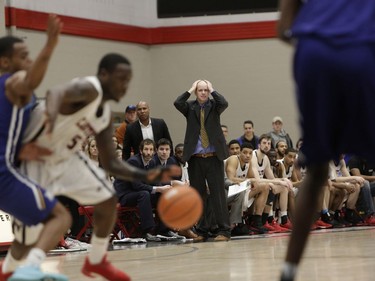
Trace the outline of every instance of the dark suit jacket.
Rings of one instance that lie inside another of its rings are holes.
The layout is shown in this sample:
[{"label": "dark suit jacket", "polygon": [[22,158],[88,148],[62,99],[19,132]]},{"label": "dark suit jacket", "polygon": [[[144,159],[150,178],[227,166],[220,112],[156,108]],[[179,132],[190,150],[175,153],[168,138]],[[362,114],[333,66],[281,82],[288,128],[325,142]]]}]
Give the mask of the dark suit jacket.
[{"label": "dark suit jacket", "polygon": [[[209,138],[210,144],[214,145],[217,156],[218,159],[223,160],[228,157],[228,151],[223,133],[222,132],[220,118],[221,113],[228,107],[228,103],[225,98],[215,91],[210,94],[214,99],[209,99],[208,103],[205,107],[205,127]],[[184,149],[183,160],[188,161],[194,152],[199,138],[200,130],[200,106],[197,100],[192,101],[188,101],[190,94],[189,92],[185,92],[177,98],[173,105],[187,118],[187,124],[184,143]]]},{"label": "dark suit jacket", "polygon": [[[174,157],[168,157],[166,165],[168,166],[172,165],[176,165],[179,166],[178,162],[177,161]],[[154,163],[156,167],[159,166],[161,166],[161,162],[157,154],[155,154],[153,158]],[[162,182],[157,185],[168,185],[171,183],[169,182]],[[172,179],[178,180],[182,177],[176,177]]]},{"label": "dark suit jacket", "polygon": [[[131,192],[135,192],[143,190],[148,190],[146,191],[152,192],[153,188],[153,186],[148,184],[146,184],[140,181],[133,181],[133,182],[116,179],[115,178],[114,185],[115,189],[118,197],[121,198],[122,196],[127,194]],[[155,163],[154,163],[153,159],[150,161],[148,166],[146,168],[143,164],[143,162],[140,154],[136,154],[127,160],[128,163],[133,166],[144,170],[147,170],[155,167]]]},{"label": "dark suit jacket", "polygon": [[[166,164],[167,166],[172,165],[179,165],[177,161],[174,157],[169,157]],[[161,162],[157,154],[156,153],[153,157],[153,160],[156,166],[160,166],[161,164]]]},{"label": "dark suit jacket", "polygon": [[[126,160],[130,157],[131,151],[133,150],[135,154],[139,153],[139,146],[143,138],[141,127],[138,120],[137,122],[132,123],[127,126],[126,133],[124,138],[123,147],[123,159]],[[162,138],[168,139],[172,143],[171,147],[173,147],[172,139],[171,139],[167,125],[163,119],[151,118],[152,129],[155,143]]]}]

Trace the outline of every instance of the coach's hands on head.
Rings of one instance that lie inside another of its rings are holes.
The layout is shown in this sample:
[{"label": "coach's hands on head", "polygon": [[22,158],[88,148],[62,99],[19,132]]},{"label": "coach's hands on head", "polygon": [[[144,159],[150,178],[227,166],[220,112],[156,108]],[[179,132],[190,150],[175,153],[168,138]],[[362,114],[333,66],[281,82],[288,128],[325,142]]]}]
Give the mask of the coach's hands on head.
[{"label": "coach's hands on head", "polygon": [[168,182],[172,180],[173,178],[182,176],[181,175],[181,169],[179,166],[175,165],[169,165],[171,166],[163,167],[159,167],[148,171],[147,178],[148,182]]},{"label": "coach's hands on head", "polygon": [[210,93],[212,93],[214,90],[211,82],[207,80],[202,80],[205,81],[208,87]]},{"label": "coach's hands on head", "polygon": [[201,81],[203,80],[196,80],[192,85],[189,91],[187,91],[191,94],[195,93],[195,92],[197,88],[197,84]]}]

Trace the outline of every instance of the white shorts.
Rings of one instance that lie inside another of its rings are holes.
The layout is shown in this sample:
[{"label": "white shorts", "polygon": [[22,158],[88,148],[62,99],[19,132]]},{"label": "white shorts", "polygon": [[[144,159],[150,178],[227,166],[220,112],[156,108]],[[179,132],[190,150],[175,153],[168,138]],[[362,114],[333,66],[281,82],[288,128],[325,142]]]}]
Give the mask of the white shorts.
[{"label": "white shorts", "polygon": [[95,205],[107,200],[115,195],[115,191],[104,170],[98,167],[96,163],[89,159],[85,153],[79,151],[69,156],[69,158],[56,160],[52,156],[47,161],[43,162],[30,161],[22,163],[21,170],[28,176],[56,196],[62,195],[73,199],[82,205]]}]

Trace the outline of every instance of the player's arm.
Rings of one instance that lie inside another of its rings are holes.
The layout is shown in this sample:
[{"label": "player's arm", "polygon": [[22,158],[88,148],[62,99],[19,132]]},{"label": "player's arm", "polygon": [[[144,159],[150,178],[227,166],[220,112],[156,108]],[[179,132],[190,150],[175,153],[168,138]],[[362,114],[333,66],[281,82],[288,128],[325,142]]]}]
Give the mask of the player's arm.
[{"label": "player's arm", "polygon": [[35,60],[31,65],[27,71],[21,71],[14,74],[11,78],[7,80],[6,85],[6,91],[7,95],[12,102],[21,106],[27,103],[32,94],[33,90],[37,88],[42,81],[45,75],[50,59],[55,48],[58,42],[59,35],[61,30],[62,26],[61,20],[55,15],[49,15],[48,21],[47,34],[47,41],[46,43]]},{"label": "player's arm", "polygon": [[285,42],[290,43],[291,39],[291,35],[290,30],[296,16],[301,6],[302,5],[301,0],[280,0],[279,4],[280,14],[280,18],[277,24],[277,32],[279,39],[280,39]]},{"label": "player's arm", "polygon": [[248,169],[252,169],[252,172],[254,179],[259,180],[260,180],[259,171],[258,173],[257,166],[258,166],[257,162],[257,158],[253,156],[251,159],[251,167]]},{"label": "player's arm", "polygon": [[157,168],[150,170],[143,170],[132,166],[127,163],[122,161],[117,158],[115,152],[111,138],[113,130],[112,125],[109,125],[106,129],[99,133],[96,137],[97,146],[98,148],[100,161],[103,168],[112,175],[120,179],[128,181],[139,180],[145,182],[155,182],[160,181],[165,182],[170,181],[173,177],[181,176],[181,170],[179,166],[173,165],[168,166],[165,168]]},{"label": "player's arm", "polygon": [[268,157],[266,156],[264,156],[263,161],[265,161],[265,166],[264,175],[265,175],[267,179],[272,180],[270,179],[275,179],[275,177],[272,170],[271,169],[270,163]]},{"label": "player's arm", "polygon": [[293,184],[293,186],[299,188],[301,185],[303,181],[299,179],[302,177],[300,175],[300,169],[295,167],[297,167],[295,164],[294,167],[292,174],[291,180]]},{"label": "player's arm", "polygon": [[228,158],[226,162],[226,166],[225,171],[226,169],[227,178],[235,184],[238,184],[245,180],[245,179],[237,177],[237,173],[236,172],[239,159],[235,156],[232,156]]},{"label": "player's arm", "polygon": [[354,168],[350,169],[350,171],[353,176],[359,176],[363,178],[368,181],[372,182],[375,181],[375,176],[362,175],[359,169],[357,168]]}]

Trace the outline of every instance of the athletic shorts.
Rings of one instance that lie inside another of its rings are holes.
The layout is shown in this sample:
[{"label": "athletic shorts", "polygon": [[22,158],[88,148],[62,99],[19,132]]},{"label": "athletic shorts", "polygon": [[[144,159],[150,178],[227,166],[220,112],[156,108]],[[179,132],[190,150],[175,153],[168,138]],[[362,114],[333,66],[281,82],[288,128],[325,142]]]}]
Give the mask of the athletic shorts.
[{"label": "athletic shorts", "polygon": [[55,198],[48,192],[47,192],[37,184],[26,176],[21,174],[18,169],[11,167],[9,168],[4,166],[0,168],[0,209],[13,216],[20,221],[27,225],[35,225],[45,220],[51,212],[57,202]]},{"label": "athletic shorts", "polygon": [[370,160],[375,158],[375,44],[363,43],[344,46],[333,45],[322,40],[311,38],[299,38],[294,59],[294,74],[297,90],[297,101],[300,112],[300,120],[304,140],[302,150],[306,157],[306,164],[319,164],[333,159],[337,159],[340,154],[345,153],[357,154],[365,157]]},{"label": "athletic shorts", "polygon": [[114,196],[115,192],[113,186],[103,169],[99,168],[96,163],[91,160],[82,152],[78,152],[67,157],[67,158],[56,161],[52,158],[44,162],[31,161],[23,163],[21,168],[23,172],[46,188],[50,192],[55,196],[62,195],[73,199],[82,205],[95,205],[104,201]]}]

